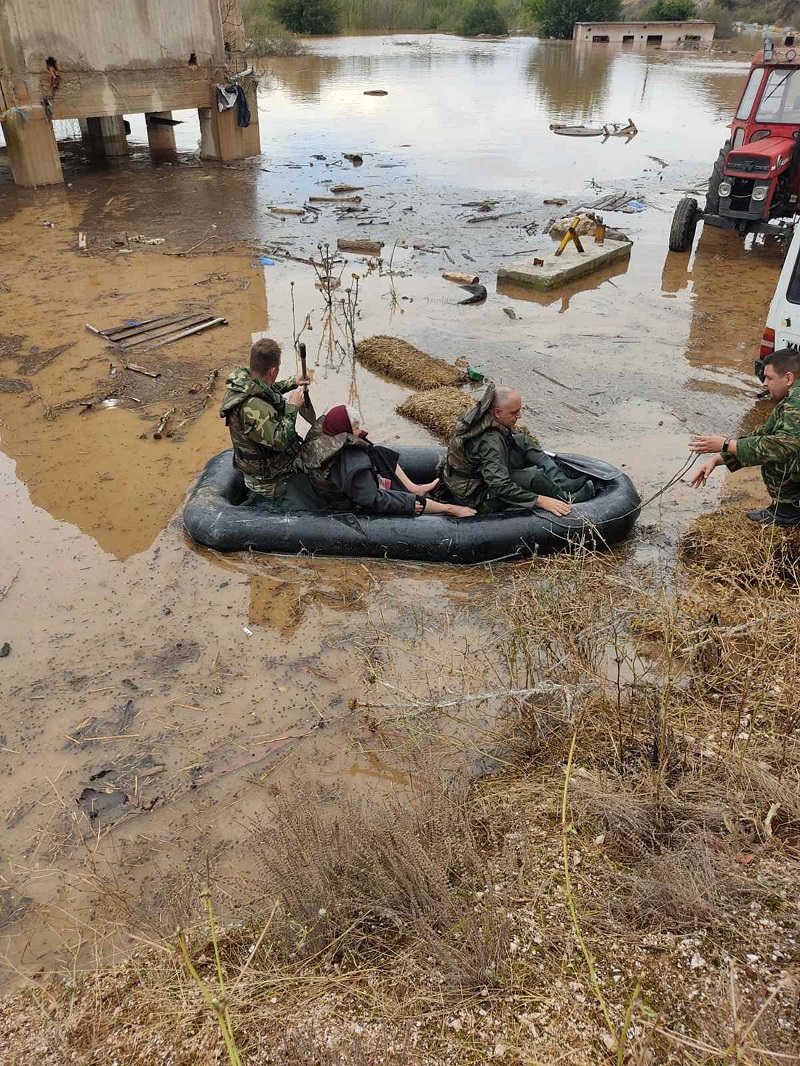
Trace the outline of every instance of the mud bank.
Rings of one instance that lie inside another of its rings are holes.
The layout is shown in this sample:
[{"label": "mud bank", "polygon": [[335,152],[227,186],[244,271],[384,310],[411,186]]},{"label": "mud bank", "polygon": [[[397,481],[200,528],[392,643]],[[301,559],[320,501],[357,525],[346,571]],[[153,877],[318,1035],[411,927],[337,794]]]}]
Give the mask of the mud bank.
[{"label": "mud bank", "polygon": [[[130,161],[97,173],[74,146],[65,189],[15,193],[5,172],[0,187],[0,334],[0,521],[5,547],[0,575],[0,640],[12,646],[0,665],[3,840],[0,927],[7,979],[128,949],[127,930],[142,926],[167,930],[191,895],[207,854],[224,859],[232,899],[249,869],[247,834],[268,790],[311,779],[332,799],[340,788],[402,780],[403,754],[375,749],[368,720],[352,709],[375,681],[368,662],[385,632],[405,637],[416,651],[401,680],[424,696],[461,685],[464,649],[483,645],[494,633],[479,606],[494,594],[493,579],[479,571],[275,558],[216,558],[188,546],[176,517],[185,492],[209,456],[227,445],[216,411],[226,370],[242,360],[252,340],[266,331],[289,347],[293,324],[310,314],[316,409],[345,400],[355,386],[374,439],[425,443],[433,439],[394,411],[412,392],[319,352],[321,300],[312,269],[279,253],[305,258],[338,236],[382,236],[393,275],[354,257],[345,270],[360,275],[360,335],[395,334],[447,360],[462,356],[500,381],[522,385],[526,420],[552,448],[597,454],[625,467],[647,498],[683,464],[689,434],[759,416],[749,372],[781,257],[774,244],[744,250],[731,234],[705,232],[692,259],[666,256],[666,232],[678,188],[704,175],[707,144],[693,143],[665,169],[647,156],[670,156],[668,116],[650,100],[652,143],[610,146],[608,155],[550,156],[537,188],[525,188],[549,141],[521,160],[493,141],[496,165],[486,183],[466,118],[436,168],[431,143],[415,159],[396,134],[388,147],[377,112],[363,121],[373,141],[360,168],[342,166],[342,152],[353,149],[353,112],[337,103],[336,78],[349,100],[365,66],[344,55],[338,65],[303,57],[275,65],[273,96],[263,97],[263,158],[230,166],[201,163],[183,152],[172,166],[153,166],[139,148]],[[635,240],[630,265],[535,300],[493,288],[494,271],[509,256],[547,246],[548,197],[557,178],[575,203],[594,174],[600,190],[625,184],[649,204],[640,215],[608,214]],[[162,378],[136,377],[84,324],[104,327],[197,306],[228,319],[228,325],[140,358]],[[539,119],[575,120],[618,99],[615,68],[592,65],[583,99],[560,95],[571,81],[554,49],[527,59]],[[716,499],[681,486],[643,516],[637,538],[620,556],[623,565],[664,566],[686,521]],[[683,57],[687,90],[706,118],[706,137],[721,131],[738,89],[737,70]],[[269,211],[342,180],[364,186],[374,222],[364,227],[325,208],[311,227]],[[469,269],[489,282],[490,298],[479,307],[460,307],[461,292],[439,278],[442,269]],[[469,204],[504,190],[519,217],[471,225]],[[152,438],[161,416],[172,405],[187,411],[173,437]],[[458,63],[490,68],[486,48],[458,43]],[[667,77],[669,62],[650,61],[651,84]],[[138,234],[166,241],[152,248],[129,240]],[[373,59],[372,73],[393,70]]]}]

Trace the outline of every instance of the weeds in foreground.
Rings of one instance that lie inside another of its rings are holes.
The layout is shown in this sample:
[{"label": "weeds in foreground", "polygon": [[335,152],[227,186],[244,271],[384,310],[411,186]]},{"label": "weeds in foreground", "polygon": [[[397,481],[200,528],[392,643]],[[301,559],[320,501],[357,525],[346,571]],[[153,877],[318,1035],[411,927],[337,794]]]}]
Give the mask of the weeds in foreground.
[{"label": "weeds in foreground", "polygon": [[513,1066],[545,1062],[764,1066],[798,1060],[796,957],[800,926],[795,900],[800,864],[800,737],[791,693],[797,691],[798,596],[778,575],[764,577],[763,556],[751,552],[736,565],[758,568],[717,581],[709,565],[682,575],[669,596],[643,573],[623,574],[609,557],[538,562],[498,574],[492,638],[433,670],[415,658],[413,637],[371,647],[363,704],[372,744],[406,768],[410,783],[365,808],[346,798],[333,803],[297,789],[279,795],[254,828],[251,843],[260,863],[262,904],[217,936],[212,912],[183,942],[178,976],[174,956],[153,948],[117,972],[88,976],[78,994],[51,983],[46,1025],[35,992],[0,1019],[0,1048],[13,1037],[17,1062],[40,1047],[66,1047],[77,1063],[97,1063],[92,1047],[128,1063],[212,1063],[223,1050],[233,1063],[227,1032],[242,1063],[419,1064],[499,1062]]}]

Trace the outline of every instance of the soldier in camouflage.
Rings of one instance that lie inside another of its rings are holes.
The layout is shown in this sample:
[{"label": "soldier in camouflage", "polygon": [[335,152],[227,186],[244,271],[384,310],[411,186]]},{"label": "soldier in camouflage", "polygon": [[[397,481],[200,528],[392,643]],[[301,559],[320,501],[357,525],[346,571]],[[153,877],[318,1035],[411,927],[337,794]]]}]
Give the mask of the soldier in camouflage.
[{"label": "soldier in camouflage", "polygon": [[312,509],[317,505],[307,480],[302,473],[298,473],[297,458],[302,442],[296,431],[296,418],[305,406],[305,383],[298,377],[277,381],[282,349],[273,339],[265,338],[256,342],[251,348],[249,368],[239,367],[228,376],[226,392],[221,403],[220,416],[224,418],[231,434],[234,466],[242,472],[246,487],[251,491],[250,505],[267,499],[287,509]]},{"label": "soldier in camouflage", "polygon": [[778,403],[764,425],[748,436],[732,439],[719,435],[697,436],[690,442],[690,451],[700,454],[713,453],[713,458],[704,462],[691,483],[696,488],[705,485],[712,471],[723,464],[732,472],[747,466],[760,466],[763,479],[772,501],[767,508],[747,512],[747,517],[756,522],[783,527],[800,526],[800,353],[786,347],[764,358],[764,383],[771,398]]}]

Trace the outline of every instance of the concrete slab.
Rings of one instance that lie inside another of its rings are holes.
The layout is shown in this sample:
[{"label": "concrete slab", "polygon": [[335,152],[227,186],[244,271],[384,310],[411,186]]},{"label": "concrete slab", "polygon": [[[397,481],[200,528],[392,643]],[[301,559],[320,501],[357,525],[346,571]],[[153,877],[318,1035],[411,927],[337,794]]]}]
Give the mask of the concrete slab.
[{"label": "concrete slab", "polygon": [[603,244],[596,244],[592,236],[581,237],[584,253],[579,252],[571,242],[559,258],[552,253],[537,257],[544,261],[542,266],[534,265],[533,259],[518,261],[498,269],[498,282],[505,281],[542,290],[552,289],[571,282],[619,260],[629,258],[632,245],[628,242],[614,241],[606,239]]}]

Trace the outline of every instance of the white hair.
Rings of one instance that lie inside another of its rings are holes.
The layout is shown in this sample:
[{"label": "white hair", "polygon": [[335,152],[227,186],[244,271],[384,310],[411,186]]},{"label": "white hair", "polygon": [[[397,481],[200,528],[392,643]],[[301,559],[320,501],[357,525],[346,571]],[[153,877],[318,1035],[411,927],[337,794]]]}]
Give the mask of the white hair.
[{"label": "white hair", "polygon": [[512,399],[520,397],[519,393],[516,389],[504,385],[496,386],[495,392],[494,407],[501,410],[507,407]]},{"label": "white hair", "polygon": [[347,405],[346,408],[347,415],[354,430],[362,425],[363,421],[362,417],[358,409],[351,405]]}]

